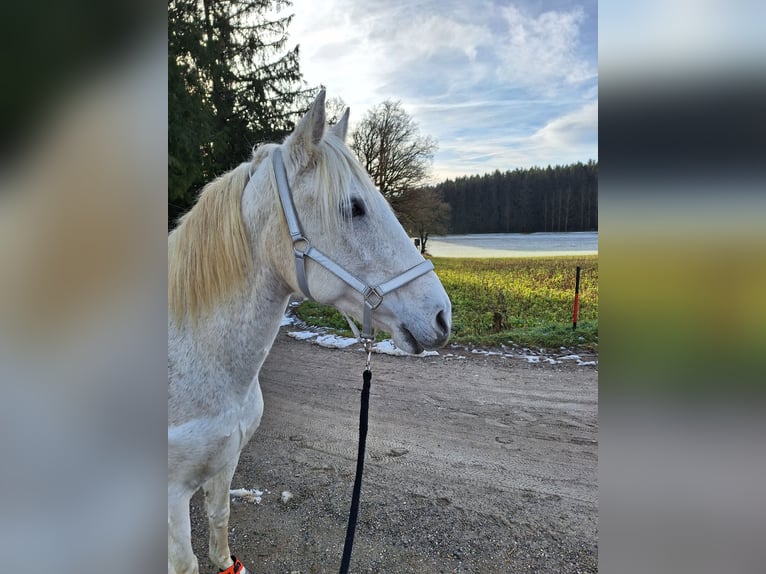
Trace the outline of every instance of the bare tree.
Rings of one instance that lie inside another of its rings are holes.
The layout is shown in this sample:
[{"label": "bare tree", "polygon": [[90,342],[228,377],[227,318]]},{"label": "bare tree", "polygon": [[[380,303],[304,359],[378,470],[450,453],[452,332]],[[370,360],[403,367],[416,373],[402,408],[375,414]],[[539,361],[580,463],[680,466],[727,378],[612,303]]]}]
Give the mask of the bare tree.
[{"label": "bare tree", "polygon": [[450,218],[450,205],[443,201],[440,193],[432,188],[407,189],[392,199],[391,203],[400,221],[407,232],[416,239],[416,244],[424,255],[426,252],[426,245],[430,234],[446,234]]},{"label": "bare tree", "polygon": [[352,134],[351,147],[369,173],[377,187],[390,201],[408,190],[414,190],[426,180],[437,144],[433,138],[420,135],[418,126],[411,117],[403,108],[401,102],[387,100],[367,112]]},{"label": "bare tree", "polygon": [[339,97],[332,97],[327,99],[326,104],[326,116],[328,124],[333,125],[340,120],[347,107],[347,106],[343,99]]}]

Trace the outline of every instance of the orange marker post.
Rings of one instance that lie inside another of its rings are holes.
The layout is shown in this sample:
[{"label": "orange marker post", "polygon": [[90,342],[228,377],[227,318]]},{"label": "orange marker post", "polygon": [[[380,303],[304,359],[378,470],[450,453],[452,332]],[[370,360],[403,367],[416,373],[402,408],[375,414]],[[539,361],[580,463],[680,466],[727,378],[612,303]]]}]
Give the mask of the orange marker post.
[{"label": "orange marker post", "polygon": [[578,316],[579,310],[579,293],[580,279],[581,267],[577,265],[576,270],[576,281],[574,302],[573,321],[573,330],[575,330],[577,325]]}]

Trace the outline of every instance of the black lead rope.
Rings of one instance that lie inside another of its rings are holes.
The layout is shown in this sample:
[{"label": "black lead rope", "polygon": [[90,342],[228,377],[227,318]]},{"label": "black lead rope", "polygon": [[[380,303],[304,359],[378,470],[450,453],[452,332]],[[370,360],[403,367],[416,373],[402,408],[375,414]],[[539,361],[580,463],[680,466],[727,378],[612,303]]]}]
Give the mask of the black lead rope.
[{"label": "black lead rope", "polygon": [[363,373],[363,385],[361,397],[359,428],[359,439],[356,472],[349,518],[340,570],[340,574],[347,574],[350,562],[358,514],[366,444],[366,439],[368,427],[368,415],[371,380],[372,374],[368,367]]}]

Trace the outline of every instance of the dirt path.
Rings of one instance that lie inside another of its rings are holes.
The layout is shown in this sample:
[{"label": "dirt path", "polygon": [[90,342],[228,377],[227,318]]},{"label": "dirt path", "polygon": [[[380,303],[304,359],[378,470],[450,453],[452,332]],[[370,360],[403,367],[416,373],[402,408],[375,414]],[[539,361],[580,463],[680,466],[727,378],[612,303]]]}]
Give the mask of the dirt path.
[{"label": "dirt path", "polygon": [[[351,566],[351,572],[410,573],[453,572],[532,572],[569,573],[597,571],[597,371],[594,367],[569,365],[529,365],[521,361],[489,356],[445,357],[445,351],[439,357],[407,358],[374,355],[368,446],[359,523]],[[354,475],[363,353],[355,350],[330,350],[280,335],[260,375],[266,408],[261,426],[243,453],[231,488],[262,489],[261,504],[233,500],[230,544],[252,573],[313,573],[338,571]],[[207,528],[200,494],[192,500],[193,541],[202,572],[216,572],[207,559]],[[287,504],[280,501],[282,490],[293,494]]]}]

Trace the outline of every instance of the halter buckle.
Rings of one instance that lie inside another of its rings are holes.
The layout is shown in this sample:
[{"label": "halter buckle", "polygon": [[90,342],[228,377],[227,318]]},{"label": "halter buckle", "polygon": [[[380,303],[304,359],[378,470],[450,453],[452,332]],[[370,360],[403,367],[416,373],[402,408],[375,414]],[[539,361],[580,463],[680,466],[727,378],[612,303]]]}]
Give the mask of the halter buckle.
[{"label": "halter buckle", "polygon": [[368,287],[362,293],[365,303],[369,305],[371,309],[375,309],[380,306],[383,301],[383,295],[379,293],[375,287]]},{"label": "halter buckle", "polygon": [[375,339],[365,338],[360,337],[360,341],[366,354],[366,370],[369,371],[371,370],[371,361],[372,347]]}]

